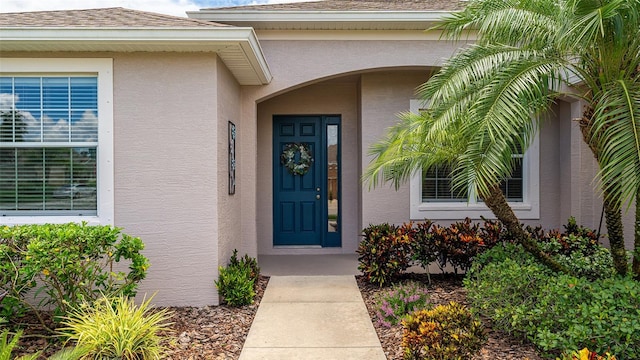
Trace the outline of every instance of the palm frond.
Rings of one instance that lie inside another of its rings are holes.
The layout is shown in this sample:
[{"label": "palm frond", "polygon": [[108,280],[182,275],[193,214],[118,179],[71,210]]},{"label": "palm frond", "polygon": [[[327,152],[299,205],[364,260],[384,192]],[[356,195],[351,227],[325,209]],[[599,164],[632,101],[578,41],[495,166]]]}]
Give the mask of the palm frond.
[{"label": "palm frond", "polygon": [[452,14],[436,25],[433,29],[443,30],[443,36],[450,39],[458,39],[467,30],[473,29],[478,31],[478,44],[482,45],[500,43],[513,45],[518,44],[523,47],[527,47],[527,44],[543,44],[548,43],[549,37],[557,33],[558,22],[557,18],[559,3],[551,0],[522,0],[518,1],[499,0],[495,1],[474,1],[469,3],[465,10]]},{"label": "palm frond", "polygon": [[483,88],[478,99],[470,110],[469,122],[465,123],[462,128],[464,135],[468,140],[467,147],[454,172],[453,182],[456,187],[467,186],[480,195],[488,194],[489,188],[511,174],[514,165],[512,155],[518,153],[519,149],[527,150],[538,129],[538,122],[534,120],[534,115],[548,109],[557,95],[549,91],[547,79],[561,69],[562,65],[542,59],[512,65],[497,75],[491,83]]},{"label": "palm frond", "polygon": [[446,136],[431,136],[435,138],[442,138],[443,142],[426,142],[425,138],[430,137],[429,133],[439,131],[434,129],[432,119],[426,111],[419,114],[406,112],[398,115],[400,122],[394,126],[388,129],[386,137],[370,146],[369,155],[373,157],[363,176],[363,181],[369,184],[369,189],[385,182],[392,182],[397,189],[401,184],[405,182],[418,170],[440,163],[454,161],[460,152],[462,139],[455,135],[461,133],[453,131]]},{"label": "palm frond", "polygon": [[640,187],[640,82],[619,80],[612,83],[610,88],[600,96],[593,115],[593,133],[598,135],[591,141],[596,141],[602,151],[599,160],[601,168],[599,175],[603,189],[611,196],[614,203],[620,204],[634,199]]}]

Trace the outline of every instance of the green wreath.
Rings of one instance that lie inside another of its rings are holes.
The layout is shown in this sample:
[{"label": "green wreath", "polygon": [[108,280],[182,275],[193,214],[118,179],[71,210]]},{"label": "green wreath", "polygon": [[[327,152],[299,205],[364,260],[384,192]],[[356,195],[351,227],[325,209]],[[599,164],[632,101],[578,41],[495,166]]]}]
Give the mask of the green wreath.
[{"label": "green wreath", "polygon": [[[293,175],[305,175],[309,170],[313,161],[314,161],[309,145],[305,143],[288,143],[285,147],[280,157],[282,165]],[[300,152],[299,161],[296,162],[296,154]]]}]

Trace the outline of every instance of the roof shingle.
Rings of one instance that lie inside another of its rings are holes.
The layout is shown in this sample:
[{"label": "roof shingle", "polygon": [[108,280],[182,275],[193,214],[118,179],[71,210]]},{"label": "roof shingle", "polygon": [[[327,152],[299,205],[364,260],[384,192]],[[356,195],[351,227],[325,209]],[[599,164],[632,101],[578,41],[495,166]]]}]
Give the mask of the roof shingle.
[{"label": "roof shingle", "polygon": [[114,7],[116,8],[106,8],[79,10],[46,11],[10,13],[0,13],[0,27],[89,27],[94,28],[98,27],[129,28],[156,28],[169,27],[173,28],[186,27],[211,27],[230,26],[217,23],[136,10]]},{"label": "roof shingle", "polygon": [[462,0],[326,0],[324,1],[317,1],[274,4],[270,4],[204,9],[202,10],[247,10],[270,11],[450,11],[461,10],[466,6],[466,1]]}]

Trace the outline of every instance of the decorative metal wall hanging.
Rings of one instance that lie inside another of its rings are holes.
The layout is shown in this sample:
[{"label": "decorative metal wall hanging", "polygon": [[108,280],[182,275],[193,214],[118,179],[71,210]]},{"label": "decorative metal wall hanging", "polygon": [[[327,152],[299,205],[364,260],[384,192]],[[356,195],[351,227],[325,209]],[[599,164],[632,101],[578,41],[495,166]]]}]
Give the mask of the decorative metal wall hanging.
[{"label": "decorative metal wall hanging", "polygon": [[236,180],[236,175],[235,177],[236,169],[236,156],[235,152],[236,146],[236,127],[233,122],[229,121],[228,125],[228,129],[229,147],[229,194],[231,195],[235,194]]}]

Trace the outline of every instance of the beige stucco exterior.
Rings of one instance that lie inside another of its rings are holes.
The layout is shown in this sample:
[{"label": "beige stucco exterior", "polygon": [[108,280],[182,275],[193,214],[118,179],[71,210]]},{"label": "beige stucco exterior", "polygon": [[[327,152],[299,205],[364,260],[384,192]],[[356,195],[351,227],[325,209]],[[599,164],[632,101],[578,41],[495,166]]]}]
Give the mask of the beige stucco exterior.
[{"label": "beige stucco exterior", "polygon": [[218,117],[228,105],[219,96],[216,82],[226,80],[218,74],[219,66],[215,55],[191,54],[115,54],[114,69],[115,166],[115,224],[124,228],[126,232],[142,238],[146,244],[145,255],[149,258],[152,267],[141,287],[141,292],[156,293],[155,303],[185,305],[215,303],[217,295],[213,282],[219,254],[225,251],[222,239],[229,231],[218,218],[222,210],[216,203],[227,204],[219,199],[216,189],[221,181],[218,176],[219,148],[217,141],[220,130]]},{"label": "beige stucco exterior", "polygon": [[[463,44],[437,40],[437,36],[419,31],[350,31],[302,33],[291,31],[257,31],[257,37],[273,79],[266,85],[241,85],[237,77],[214,51],[192,52],[23,52],[3,53],[2,57],[43,58],[113,58],[114,224],[129,234],[141,237],[146,245],[144,252],[151,264],[148,276],[141,284],[140,293],[155,294],[154,303],[161,305],[211,305],[219,302],[215,284],[219,266],[226,264],[234,249],[252,256],[279,254],[353,254],[356,250],[361,229],[371,223],[410,221],[410,188],[408,184],[395,191],[391,185],[371,189],[361,183],[361,177],[369,161],[368,150],[396,121],[396,114],[408,110],[416,88]],[[272,185],[272,123],[273,115],[341,115],[342,247],[331,248],[273,247]],[[570,215],[586,226],[598,228],[602,208],[593,181],[597,166],[573,119],[581,116],[582,104],[568,98],[558,103],[544,119],[539,138],[539,217],[526,220],[529,224],[558,229]],[[228,194],[228,121],[237,126],[236,155],[236,194]],[[625,229],[628,249],[632,246],[633,206],[625,215]],[[467,216],[463,210],[448,219],[439,219],[440,223],[447,224]]]},{"label": "beige stucco exterior", "polygon": [[238,121],[240,112],[240,86],[216,55],[209,53],[104,53],[50,54],[16,53],[12,57],[62,58],[67,57],[88,58],[92,57],[113,59],[114,165],[114,225],[123,228],[125,233],[140,237],[145,243],[144,255],[148,257],[151,265],[147,278],[141,283],[139,294],[156,294],[153,302],[162,305],[189,305],[198,306],[216,304],[218,299],[214,281],[217,277],[217,266],[226,264],[234,248],[240,248],[241,228],[237,222],[241,217],[240,197],[228,195],[227,180],[227,121],[235,121],[241,133],[243,125]]}]

